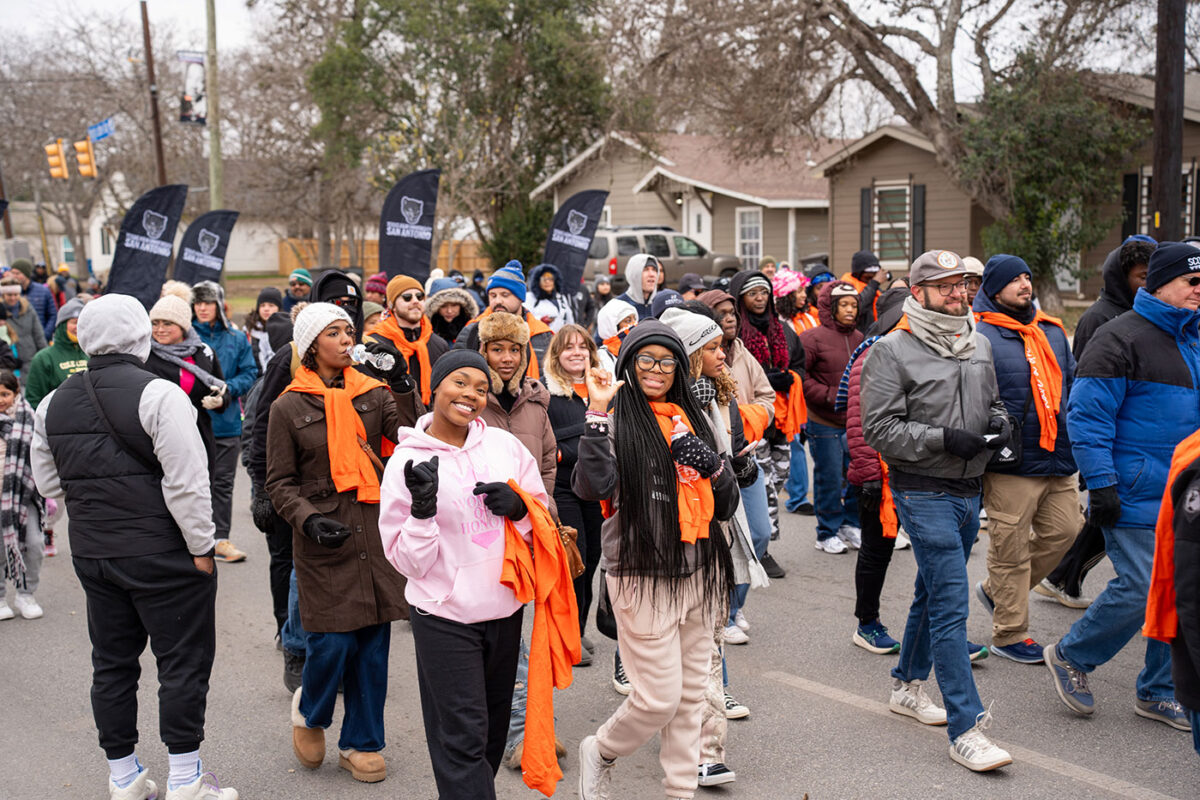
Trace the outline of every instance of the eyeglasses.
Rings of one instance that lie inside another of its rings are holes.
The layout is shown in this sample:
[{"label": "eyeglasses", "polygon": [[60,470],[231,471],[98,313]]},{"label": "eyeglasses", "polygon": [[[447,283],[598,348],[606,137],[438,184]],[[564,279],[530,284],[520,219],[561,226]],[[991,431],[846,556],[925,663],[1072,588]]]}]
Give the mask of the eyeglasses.
[{"label": "eyeglasses", "polygon": [[949,296],[957,291],[966,294],[969,290],[969,282],[966,280],[951,284],[931,284],[925,288],[936,288],[939,294],[944,297]]},{"label": "eyeglasses", "polygon": [[676,370],[677,362],[676,358],[669,357],[661,359],[657,359],[647,354],[641,354],[636,356],[635,363],[638,369],[649,372],[657,365],[663,374],[672,374]]},{"label": "eyeglasses", "polygon": [[425,297],[424,293],[415,291],[402,293],[399,298],[405,302],[411,302],[415,300],[423,300]]},{"label": "eyeglasses", "polygon": [[1191,287],[1196,288],[1194,287],[1200,286],[1200,276],[1194,276],[1187,279],[1187,284]]},{"label": "eyeglasses", "polygon": [[300,281],[289,281],[289,286],[294,288],[303,285],[307,285]]}]

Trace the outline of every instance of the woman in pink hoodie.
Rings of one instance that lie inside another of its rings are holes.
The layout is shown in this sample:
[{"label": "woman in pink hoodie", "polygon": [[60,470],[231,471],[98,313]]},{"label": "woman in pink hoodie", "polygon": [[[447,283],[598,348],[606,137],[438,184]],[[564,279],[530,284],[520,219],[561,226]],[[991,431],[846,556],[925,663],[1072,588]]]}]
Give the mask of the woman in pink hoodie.
[{"label": "woman in pink hoodie", "polygon": [[427,744],[440,798],[495,798],[494,779],[501,762],[508,728],[520,642],[523,608],[511,589],[500,584],[505,545],[505,517],[512,521],[527,541],[531,538],[527,507],[506,482],[510,479],[543,504],[549,503],[537,462],[514,435],[488,426],[478,416],[487,404],[490,382],[487,361],[477,352],[453,349],[438,360],[431,371],[432,411],[419,419],[413,428],[400,428],[397,445],[381,483],[380,527],[385,554],[398,571],[407,577],[406,598],[409,602]]}]

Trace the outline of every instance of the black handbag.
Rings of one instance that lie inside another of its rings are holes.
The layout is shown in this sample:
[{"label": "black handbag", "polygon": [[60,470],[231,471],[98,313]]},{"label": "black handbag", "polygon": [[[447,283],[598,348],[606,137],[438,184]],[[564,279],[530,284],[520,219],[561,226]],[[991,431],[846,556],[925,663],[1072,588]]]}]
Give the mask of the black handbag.
[{"label": "black handbag", "polygon": [[605,636],[614,640],[618,639],[617,625],[608,591],[606,577],[606,571],[600,569],[600,590],[597,602],[596,615],[596,626],[598,631]]}]

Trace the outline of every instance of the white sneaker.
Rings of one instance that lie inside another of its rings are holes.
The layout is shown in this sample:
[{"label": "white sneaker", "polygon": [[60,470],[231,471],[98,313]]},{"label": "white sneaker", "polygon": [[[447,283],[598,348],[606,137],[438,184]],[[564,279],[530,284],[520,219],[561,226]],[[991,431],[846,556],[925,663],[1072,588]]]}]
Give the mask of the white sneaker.
[{"label": "white sneaker", "polygon": [[578,785],[579,793],[579,800],[610,800],[611,771],[616,761],[607,761],[601,756],[595,734],[582,739],[579,748],[579,760],[580,772]]},{"label": "white sneaker", "polygon": [[736,780],[736,774],[723,763],[701,763],[698,770],[698,785],[709,787],[731,783]]},{"label": "white sneaker", "polygon": [[815,542],[815,548],[829,554],[839,554],[847,552],[847,547],[839,537],[836,535],[823,540],[819,539]]},{"label": "white sneaker", "polygon": [[129,785],[123,788],[118,787],[110,777],[108,781],[109,800],[155,800],[158,796],[156,784],[148,778],[148,771],[143,767],[139,773]]},{"label": "white sneaker", "polygon": [[861,529],[857,527],[849,525],[842,525],[836,533],[837,538],[841,539],[848,548],[857,550],[861,548]]},{"label": "white sneaker", "polygon": [[0,620],[14,619],[15,614],[14,612],[5,599],[0,599]]},{"label": "white sneaker", "polygon": [[902,530],[898,530],[894,543],[894,550],[903,550],[911,548],[911,541],[907,535]]},{"label": "white sneaker", "polygon": [[203,774],[192,783],[173,789],[168,789],[164,800],[239,800],[239,793],[233,788],[220,788],[213,773],[209,772]]},{"label": "white sneaker", "polygon": [[726,719],[742,719],[750,716],[750,710],[747,706],[737,701],[727,690],[724,694],[724,701],[725,715]]},{"label": "white sneaker", "polygon": [[41,618],[44,612],[31,593],[17,593],[13,601],[13,605],[16,611],[25,619],[29,620]]},{"label": "white sneaker", "polygon": [[745,616],[743,611],[741,609],[736,613],[734,621],[737,626],[747,633],[750,629],[750,624]]},{"label": "white sneaker", "polygon": [[990,724],[991,717],[990,712],[984,711],[977,719],[976,725],[956,738],[948,749],[952,760],[973,771],[980,772],[990,771],[1012,763],[1013,759],[1010,754],[992,742],[982,731]]},{"label": "white sneaker", "polygon": [[934,726],[947,725],[946,711],[937,705],[925,692],[922,681],[914,680],[906,683],[895,677],[889,703],[889,709],[896,713],[909,716],[924,724]]},{"label": "white sneaker", "polygon": [[724,630],[723,637],[724,643],[734,645],[743,645],[749,643],[749,638],[746,632],[742,628],[735,624],[727,626]]}]

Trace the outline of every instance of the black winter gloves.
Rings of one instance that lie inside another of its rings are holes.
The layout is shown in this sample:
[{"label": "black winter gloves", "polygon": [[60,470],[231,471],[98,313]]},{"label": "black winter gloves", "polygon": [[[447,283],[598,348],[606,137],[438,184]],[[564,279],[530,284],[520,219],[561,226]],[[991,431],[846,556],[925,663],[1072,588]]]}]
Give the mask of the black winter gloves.
[{"label": "black winter gloves", "polygon": [[340,548],[351,535],[349,528],[341,522],[324,517],[318,514],[313,514],[306,519],[303,526],[303,533],[319,545],[330,548]]},{"label": "black winter gloves", "polygon": [[1012,429],[1007,416],[995,416],[990,418],[987,433],[996,437],[987,442],[987,447],[994,450],[999,449],[1009,443],[1012,433]]},{"label": "black winter gloves", "polygon": [[772,370],[766,373],[769,382],[773,390],[777,392],[787,392],[792,386],[794,379],[793,374],[789,371]]},{"label": "black winter gloves", "polygon": [[1121,507],[1119,495],[1115,485],[1102,488],[1089,490],[1089,503],[1090,507],[1089,516],[1091,522],[1101,527],[1114,527],[1120,519]]},{"label": "black winter gloves", "polygon": [[944,450],[952,455],[967,461],[971,460],[983,450],[987,444],[986,440],[982,436],[963,429],[955,428],[943,428],[943,434]]},{"label": "black winter gloves", "polygon": [[505,482],[498,482],[486,483],[478,482],[473,492],[474,495],[484,495],[484,504],[494,515],[507,518],[513,521],[518,521],[524,518],[528,512],[524,502],[518,494]]},{"label": "black winter gloves", "polygon": [[866,481],[860,488],[860,494],[865,497],[870,499],[877,504],[882,501],[882,481]]},{"label": "black winter gloves", "polygon": [[270,532],[274,515],[273,504],[268,494],[260,487],[256,487],[253,495],[251,507],[253,523],[257,529],[264,534]]},{"label": "black winter gloves", "polygon": [[411,459],[404,465],[404,474],[405,482],[411,494],[411,515],[418,519],[428,519],[433,517],[437,510],[438,472],[439,458],[435,455],[429,460],[415,465]]},{"label": "black winter gloves", "polygon": [[719,470],[722,464],[721,456],[713,450],[702,440],[693,433],[688,432],[673,437],[671,443],[671,451],[672,459],[678,464],[689,467],[695,470],[705,479],[709,478]]}]

